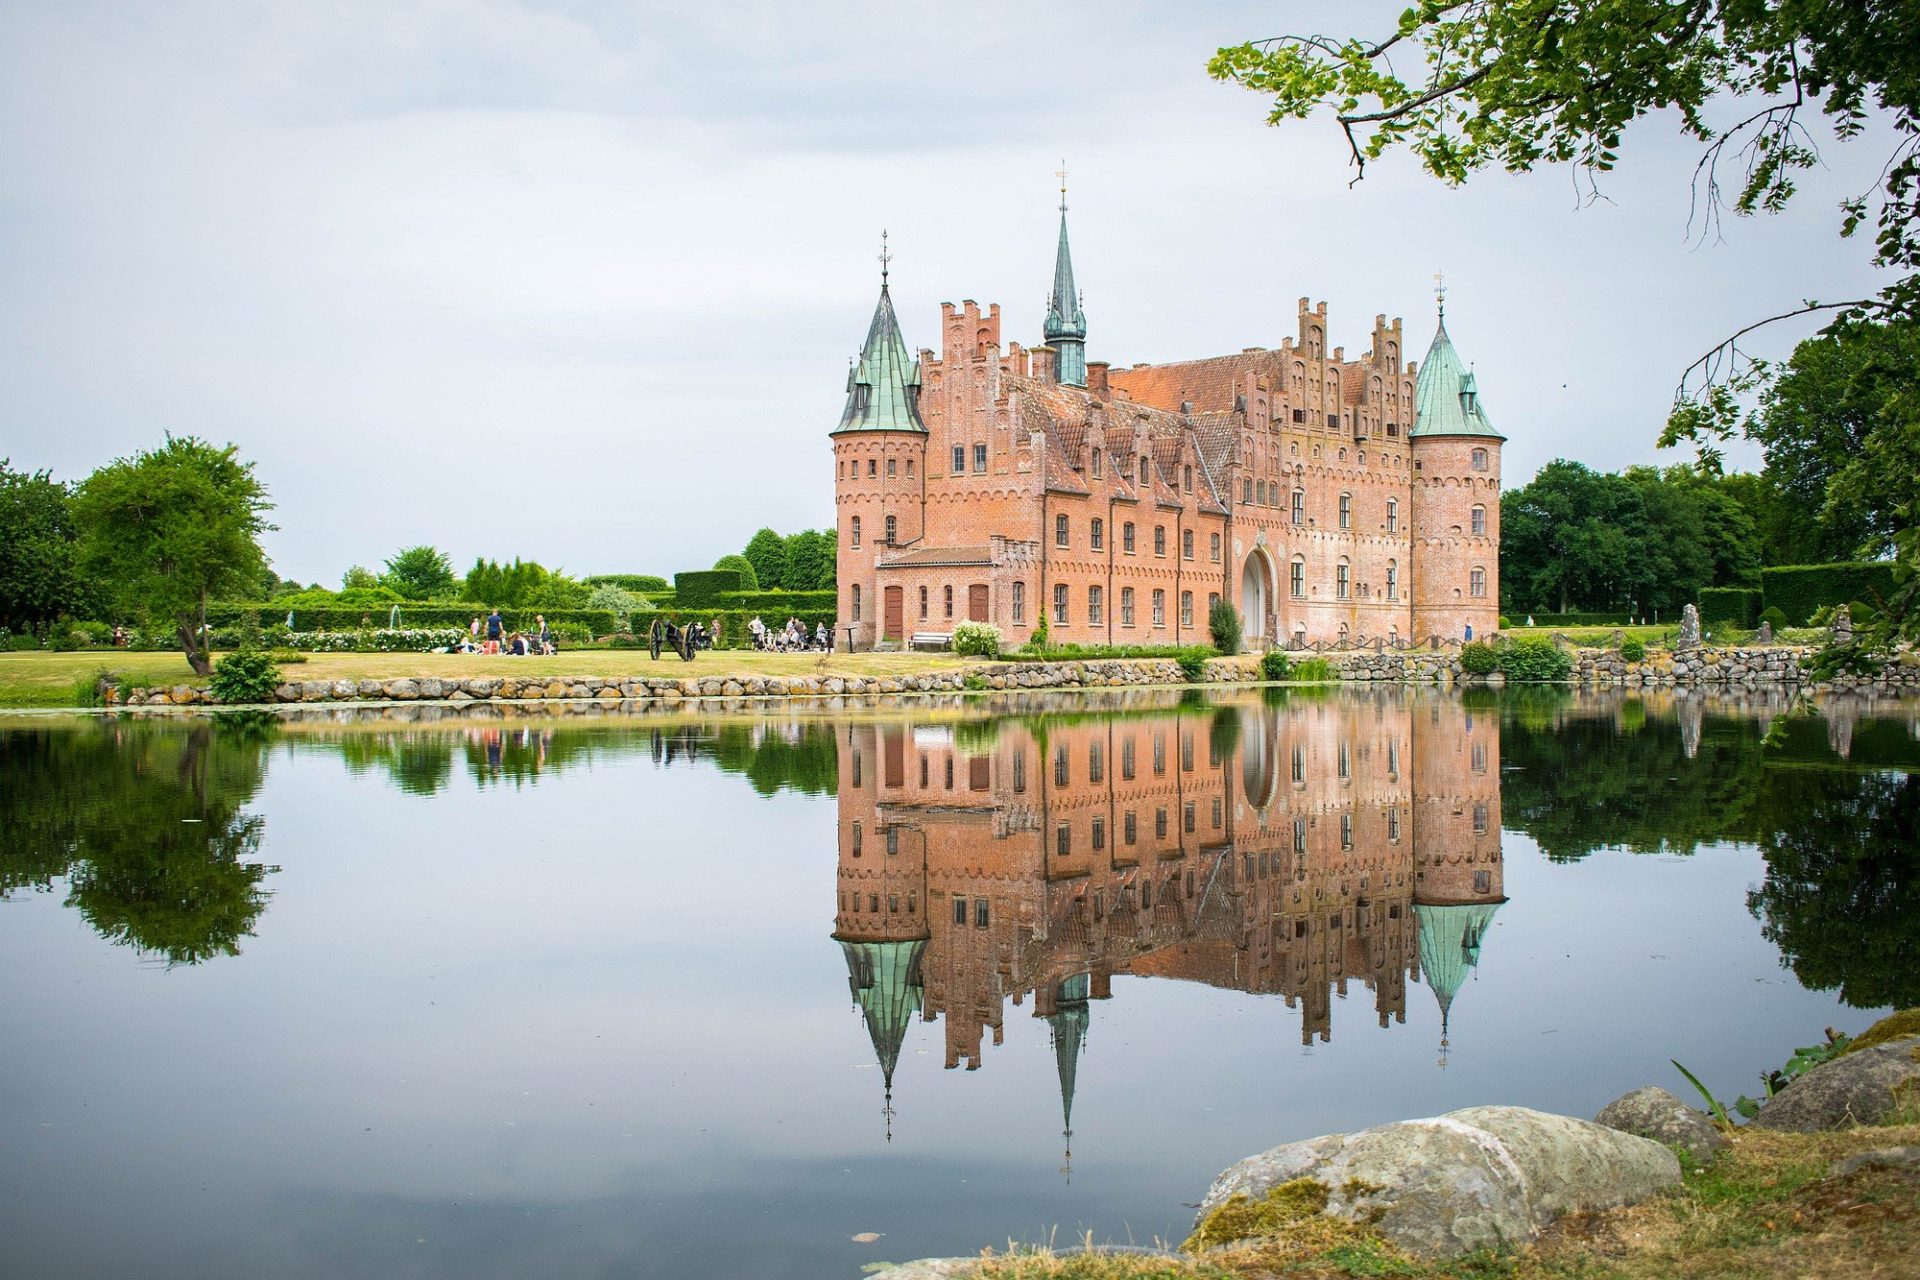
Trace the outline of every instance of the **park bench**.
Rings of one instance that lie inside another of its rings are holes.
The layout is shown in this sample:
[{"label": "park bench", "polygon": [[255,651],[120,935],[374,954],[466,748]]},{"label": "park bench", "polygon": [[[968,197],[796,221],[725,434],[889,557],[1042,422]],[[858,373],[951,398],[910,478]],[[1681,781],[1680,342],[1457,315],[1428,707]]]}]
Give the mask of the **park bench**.
[{"label": "park bench", "polygon": [[952,637],[950,633],[936,632],[915,632],[910,636],[909,647],[913,649],[950,649]]}]

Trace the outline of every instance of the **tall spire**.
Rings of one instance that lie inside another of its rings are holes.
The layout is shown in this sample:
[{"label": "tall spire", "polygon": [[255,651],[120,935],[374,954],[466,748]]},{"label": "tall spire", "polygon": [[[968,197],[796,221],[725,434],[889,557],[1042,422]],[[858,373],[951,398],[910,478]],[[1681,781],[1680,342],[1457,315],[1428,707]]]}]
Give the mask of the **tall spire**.
[{"label": "tall spire", "polygon": [[1088,974],[1082,972],[1059,983],[1056,993],[1055,1012],[1046,1019],[1051,1027],[1063,1110],[1064,1172],[1071,1172],[1072,1111],[1077,1075],[1077,1059],[1084,1046],[1084,1038],[1090,1021],[1089,1006],[1090,979]]},{"label": "tall spire", "polygon": [[1483,939],[1499,906],[1506,900],[1449,905],[1414,903],[1422,975],[1435,996],[1441,1013],[1441,1065],[1445,1067],[1450,1046],[1450,1009],[1470,970],[1477,968]]},{"label": "tall spire", "polygon": [[883,1077],[883,1115],[889,1142],[894,1113],[890,1094],[898,1058],[911,1019],[921,1008],[923,993],[920,964],[926,941],[925,937],[898,941],[858,941],[839,939],[848,968],[850,987],[856,1004],[862,1011]]},{"label": "tall spire", "polygon": [[1086,362],[1085,353],[1086,321],[1075,285],[1067,230],[1066,171],[1064,159],[1063,168],[1055,173],[1060,179],[1060,224],[1053,285],[1043,332],[1047,344],[1055,349],[1058,380],[1063,384],[1084,387],[1086,383]]},{"label": "tall spire", "polygon": [[889,292],[891,255],[884,230],[882,237],[880,295],[860,357],[848,374],[846,406],[834,434],[863,430],[926,431],[918,405],[922,377],[918,362],[910,357],[898,324]]},{"label": "tall spire", "polygon": [[1445,325],[1446,288],[1443,275],[1435,274],[1438,326],[1432,343],[1418,370],[1415,392],[1416,423],[1409,434],[1414,438],[1432,436],[1476,436],[1505,439],[1492,424],[1479,397],[1476,380],[1455,349]]}]

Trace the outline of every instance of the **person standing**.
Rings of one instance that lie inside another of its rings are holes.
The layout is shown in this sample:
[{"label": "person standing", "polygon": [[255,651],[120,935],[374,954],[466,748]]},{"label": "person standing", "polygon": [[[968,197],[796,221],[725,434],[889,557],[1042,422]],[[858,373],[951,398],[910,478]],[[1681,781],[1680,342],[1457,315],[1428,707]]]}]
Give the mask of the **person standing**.
[{"label": "person standing", "polygon": [[487,644],[486,651],[491,654],[499,654],[504,630],[504,623],[501,615],[496,607],[490,611],[485,624]]},{"label": "person standing", "polygon": [[536,614],[538,651],[543,655],[551,651],[551,636],[548,624],[543,614]]}]

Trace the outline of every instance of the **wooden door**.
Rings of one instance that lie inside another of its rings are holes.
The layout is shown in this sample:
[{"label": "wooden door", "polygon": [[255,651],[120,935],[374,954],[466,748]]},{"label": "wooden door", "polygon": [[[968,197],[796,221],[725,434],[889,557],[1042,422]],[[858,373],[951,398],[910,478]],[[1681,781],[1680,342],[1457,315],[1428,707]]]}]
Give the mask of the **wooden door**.
[{"label": "wooden door", "polygon": [[977,622],[986,622],[988,617],[989,587],[984,584],[974,584],[969,587],[968,602],[968,619]]},{"label": "wooden door", "polygon": [[904,594],[902,586],[886,586],[884,593],[883,638],[889,640],[898,640],[903,636]]}]

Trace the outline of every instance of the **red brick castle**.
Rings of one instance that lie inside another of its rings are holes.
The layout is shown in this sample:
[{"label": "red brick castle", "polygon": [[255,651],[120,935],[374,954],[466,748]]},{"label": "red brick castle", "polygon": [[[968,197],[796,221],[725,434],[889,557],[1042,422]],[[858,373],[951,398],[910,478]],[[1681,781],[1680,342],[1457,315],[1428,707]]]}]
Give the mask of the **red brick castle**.
[{"label": "red brick castle", "polygon": [[1027,642],[1044,619],[1051,641],[1111,644],[1206,643],[1211,603],[1224,598],[1241,612],[1247,647],[1345,640],[1460,641],[1497,629],[1500,449],[1502,444],[1442,321],[1421,365],[1403,361],[1402,322],[1376,316],[1369,351],[1353,362],[1328,342],[1327,304],[1300,300],[1296,336],[1231,355],[1121,369],[1085,358],[1087,324],[1073,276],[1063,196],[1055,273],[1041,346],[1002,345],[1000,306],[942,304],[941,349],[909,357],[883,274],[881,293],[833,440],[836,473],[839,615],[858,647],[892,645],[972,619],[997,624],[1009,646]]}]

